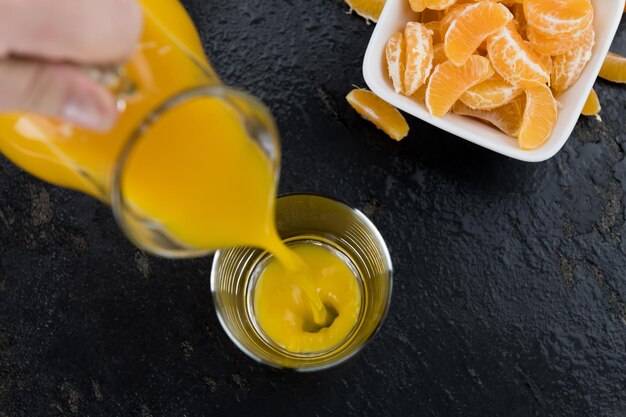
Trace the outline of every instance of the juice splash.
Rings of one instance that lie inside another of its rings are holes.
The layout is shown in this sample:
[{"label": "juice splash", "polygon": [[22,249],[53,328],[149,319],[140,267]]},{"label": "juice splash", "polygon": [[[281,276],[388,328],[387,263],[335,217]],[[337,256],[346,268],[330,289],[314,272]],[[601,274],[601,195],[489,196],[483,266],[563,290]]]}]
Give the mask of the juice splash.
[{"label": "juice splash", "polygon": [[[276,291],[259,291],[258,296],[259,306],[272,306],[281,290],[297,288],[304,296],[296,303],[276,305],[277,310],[295,315],[302,329],[283,332],[274,312],[262,307],[258,318],[267,333],[275,335],[282,346],[303,349],[320,349],[334,345],[348,334],[356,322],[352,311],[360,308],[360,292],[349,290],[358,284],[350,270],[332,253],[303,248],[292,251],[281,241],[274,224],[274,207],[276,192],[275,170],[269,158],[249,134],[242,122],[241,116],[232,105],[219,98],[202,97],[190,100],[165,113],[143,133],[126,160],[121,181],[127,205],[137,214],[162,226],[174,240],[185,246],[210,250],[241,245],[264,248],[275,255],[276,262],[264,283],[274,283]],[[125,69],[136,85],[137,95],[129,97],[123,116],[111,132],[104,134],[91,132],[38,116],[19,113],[0,116],[0,151],[15,163],[36,176],[52,183],[84,192],[109,204],[114,169],[136,123],[171,96],[171,92],[220,83],[205,58],[193,24],[180,4],[173,0],[141,0],[147,20],[137,53]],[[302,341],[306,334],[313,335],[319,333],[335,335],[316,339],[315,343]],[[330,323],[325,303],[330,303],[340,316]],[[332,294],[343,294],[338,298],[329,301]],[[328,278],[328,271],[336,271],[331,274],[337,280]]]}]

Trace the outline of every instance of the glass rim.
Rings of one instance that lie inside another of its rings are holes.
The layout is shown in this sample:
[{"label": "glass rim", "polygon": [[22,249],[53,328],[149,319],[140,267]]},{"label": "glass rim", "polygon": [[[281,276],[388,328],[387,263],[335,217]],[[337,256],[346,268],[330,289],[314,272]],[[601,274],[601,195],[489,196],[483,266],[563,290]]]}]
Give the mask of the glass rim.
[{"label": "glass rim", "polygon": [[[131,242],[136,246],[151,253],[171,259],[179,259],[209,256],[216,251],[189,247],[166,236],[172,248],[146,247],[143,241],[133,233],[132,228],[128,224],[126,217],[128,209],[122,186],[124,170],[131,154],[136,145],[144,138],[144,134],[168,112],[192,100],[200,98],[215,98],[223,101],[236,110],[251,141],[260,148],[267,157],[275,174],[275,183],[278,184],[280,173],[281,150],[276,127],[272,117],[265,105],[259,100],[248,94],[221,84],[207,84],[183,90],[169,97],[150,111],[137,124],[128,136],[115,162],[111,175],[111,184],[109,192],[110,204],[116,220],[120,228]],[[248,114],[237,104],[236,100],[243,100],[256,114]]]},{"label": "glass rim", "polygon": [[380,330],[388,315],[393,292],[393,264],[387,244],[379,230],[369,218],[358,209],[339,199],[312,192],[290,192],[278,196],[276,200],[298,196],[308,196],[321,198],[343,206],[359,218],[367,227],[369,232],[375,240],[382,253],[382,259],[388,266],[388,273],[389,289],[383,312],[370,335],[352,351],[345,356],[324,364],[307,367],[296,367],[292,368],[279,365],[268,361],[260,357],[242,345],[229,328],[218,306],[216,287],[217,266],[223,252],[233,248],[226,248],[215,251],[211,268],[210,281],[211,292],[214,310],[222,328],[229,338],[241,352],[258,363],[274,368],[293,372],[306,373],[327,370],[343,364],[355,356],[371,343]]}]

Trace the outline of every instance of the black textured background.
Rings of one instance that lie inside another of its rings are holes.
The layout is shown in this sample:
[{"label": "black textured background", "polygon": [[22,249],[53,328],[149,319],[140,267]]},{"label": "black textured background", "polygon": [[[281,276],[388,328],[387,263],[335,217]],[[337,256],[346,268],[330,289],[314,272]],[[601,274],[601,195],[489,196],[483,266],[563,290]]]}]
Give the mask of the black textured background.
[{"label": "black textured background", "polygon": [[[362,87],[361,60],[372,29],[337,0],[188,0],[184,2],[199,27],[207,51],[224,80],[259,95],[274,112],[283,135],[284,157],[281,192],[313,191],[341,198],[367,212],[387,238],[396,268],[395,290],[389,317],[377,338],[356,358],[332,371],[305,375],[276,371],[253,363],[233,346],[216,321],[209,290],[210,259],[177,262],[149,257],[133,248],[118,231],[108,208],[84,196],[40,183],[2,159],[0,167],[0,417],[67,416],[221,416],[244,412],[260,416],[591,416],[623,417],[626,413],[626,180],[625,87],[598,81],[597,88],[603,104],[602,121],[583,117],[563,151],[547,163],[525,164],[492,153],[413,120],[411,137],[399,144],[393,143],[351,111],[343,98],[354,83]],[[626,23],[622,23],[614,50],[626,54]]]}]

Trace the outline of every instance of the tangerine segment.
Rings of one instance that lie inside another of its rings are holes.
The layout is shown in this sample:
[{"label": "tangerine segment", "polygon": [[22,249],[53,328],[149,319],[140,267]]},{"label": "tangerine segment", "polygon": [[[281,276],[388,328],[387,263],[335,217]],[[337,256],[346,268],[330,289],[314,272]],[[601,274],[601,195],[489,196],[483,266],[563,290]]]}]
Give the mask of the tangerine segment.
[{"label": "tangerine segment", "polygon": [[622,83],[626,83],[626,57],[620,55],[615,53],[609,52],[605,59],[600,71],[599,76],[605,79],[613,82]]},{"label": "tangerine segment", "polygon": [[513,15],[516,28],[518,32],[523,38],[527,38],[527,22],[524,13],[523,5],[521,0],[518,3],[512,4],[510,9]]},{"label": "tangerine segment", "polygon": [[443,40],[440,33],[440,22],[436,21],[432,21],[430,22],[424,23],[424,26],[432,32],[433,44],[437,44],[442,42]]},{"label": "tangerine segment", "polygon": [[[434,67],[446,61],[447,59],[445,55],[443,43],[439,43],[433,47],[434,54],[433,59],[433,67]],[[425,102],[425,96],[428,82],[418,88],[418,90],[412,96],[420,102]]]},{"label": "tangerine segment", "polygon": [[493,69],[488,59],[478,55],[473,55],[461,66],[455,66],[451,61],[447,61],[437,66],[430,77],[430,80],[426,92],[426,105],[428,109],[433,116],[440,117],[444,116],[458,99],[466,90],[479,83],[485,80],[493,75]]},{"label": "tangerine segment", "polygon": [[456,65],[462,65],[476,50],[479,46],[486,38],[502,29],[506,25],[513,20],[513,15],[503,4],[484,1],[472,5],[460,12],[450,25],[445,35],[444,44],[447,57]]},{"label": "tangerine segment", "polygon": [[546,36],[570,36],[586,28],[591,22],[593,18],[593,7],[590,0],[525,0],[524,5],[525,16],[529,27],[533,27],[537,31]]},{"label": "tangerine segment", "polygon": [[445,56],[444,43],[440,43],[433,46],[433,64],[432,62],[433,67],[434,67],[446,61],[447,59],[446,54]]},{"label": "tangerine segment", "polygon": [[416,91],[412,97],[416,99],[418,102],[423,103],[425,100],[425,98],[427,86],[428,85],[424,84]]},{"label": "tangerine segment", "polygon": [[556,55],[560,55],[578,46],[581,41],[589,30],[593,30],[593,26],[591,24],[581,32],[577,32],[569,36],[563,36],[559,35],[555,36],[547,36],[542,34],[532,27],[526,28],[527,36],[534,49],[540,53],[554,56]]},{"label": "tangerine segment", "polygon": [[459,4],[456,4],[445,11],[445,15],[441,18],[440,22],[440,31],[441,35],[445,38],[445,36],[451,24],[456,18],[462,12],[469,7],[473,5],[472,3],[463,3]]},{"label": "tangerine segment", "polygon": [[399,141],[408,135],[409,127],[405,119],[397,109],[381,99],[369,90],[361,89],[353,89],[346,97],[348,102],[362,117],[371,122],[393,139]]},{"label": "tangerine segment", "polygon": [[518,137],[518,141],[520,148],[528,150],[534,149],[546,142],[551,134],[557,119],[557,103],[552,94],[550,88],[542,84],[538,84],[534,86],[526,89],[526,104],[522,123]]},{"label": "tangerine segment", "polygon": [[570,88],[579,78],[592,55],[591,51],[595,42],[595,33],[591,25],[580,41],[578,46],[560,55],[554,57],[553,66],[553,71],[551,77],[551,85],[556,94],[558,94]]},{"label": "tangerine segment", "polygon": [[444,12],[441,10],[435,10],[428,8],[426,8],[422,13],[420,18],[422,23],[427,23],[433,21],[439,21],[442,17]]},{"label": "tangerine segment", "polygon": [[415,12],[423,12],[426,7],[425,0],[409,0],[410,5],[411,9]]},{"label": "tangerine segment", "polygon": [[598,115],[601,109],[601,105],[598,97],[594,89],[592,89],[588,97],[582,110],[581,114],[587,116],[593,116]]},{"label": "tangerine segment", "polygon": [[455,4],[457,0],[425,0],[426,6],[428,8],[432,10],[444,10],[451,6]]},{"label": "tangerine segment", "polygon": [[361,16],[370,21],[377,22],[381,14],[385,4],[386,0],[345,0],[351,9]]},{"label": "tangerine segment", "polygon": [[396,93],[401,93],[404,91],[403,80],[406,62],[406,54],[404,36],[402,32],[397,32],[391,36],[386,45],[386,58],[388,66],[388,72],[393,84]]},{"label": "tangerine segment", "polygon": [[490,123],[509,136],[516,137],[520,131],[525,107],[525,96],[523,94],[510,103],[492,110],[485,110],[473,109],[460,101],[454,104],[453,108],[453,112],[459,115],[467,116],[479,119]]},{"label": "tangerine segment", "polygon": [[511,85],[505,81],[491,78],[480,83],[470,88],[461,95],[460,100],[466,105],[473,109],[488,110],[505,105],[513,101],[523,93],[523,89],[519,87]]},{"label": "tangerine segment", "polygon": [[421,85],[425,83],[432,69],[433,51],[432,32],[420,23],[414,22],[410,22],[406,24],[404,35],[406,46],[406,67],[404,75],[404,80],[405,94],[409,96],[413,94]]},{"label": "tangerine segment", "polygon": [[505,80],[512,84],[524,87],[533,85],[537,83],[544,84],[550,81],[549,69],[546,60],[524,41],[514,27],[512,23],[509,24],[493,35],[488,38],[487,45],[488,54],[495,69]]}]

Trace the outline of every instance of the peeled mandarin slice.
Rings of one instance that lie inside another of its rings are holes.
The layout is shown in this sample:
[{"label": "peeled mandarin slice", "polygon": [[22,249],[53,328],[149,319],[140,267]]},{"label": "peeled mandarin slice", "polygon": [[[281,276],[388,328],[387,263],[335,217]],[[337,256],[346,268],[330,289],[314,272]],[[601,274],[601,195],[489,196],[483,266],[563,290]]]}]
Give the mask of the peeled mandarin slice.
[{"label": "peeled mandarin slice", "polygon": [[525,16],[529,27],[533,27],[537,31],[546,36],[570,36],[582,30],[588,26],[593,18],[593,7],[590,0],[525,0],[524,5]]},{"label": "peeled mandarin slice", "polygon": [[537,83],[545,84],[549,82],[550,78],[550,68],[546,68],[547,63],[545,59],[528,45],[516,31],[512,23],[509,24],[493,35],[488,38],[487,45],[488,55],[496,71],[506,80],[512,84],[524,87],[533,85]]},{"label": "peeled mandarin slice", "polygon": [[552,75],[554,66],[553,60],[551,56],[547,55],[540,54],[541,61],[541,65],[546,71],[549,77]]},{"label": "peeled mandarin slice", "polygon": [[483,41],[489,36],[499,31],[513,19],[511,12],[502,4],[484,1],[472,5],[461,11],[455,19],[453,20],[445,34],[444,43],[447,57],[456,65],[462,65],[476,50]]},{"label": "peeled mandarin slice", "polygon": [[600,113],[601,107],[599,99],[594,89],[592,89],[586,101],[581,113],[586,116],[594,116]]},{"label": "peeled mandarin slice", "polygon": [[444,10],[451,6],[455,4],[457,0],[425,0],[426,6],[428,8],[434,10]]},{"label": "peeled mandarin slice", "polygon": [[386,0],[344,0],[350,7],[354,11],[361,16],[370,21],[377,22],[381,14],[385,4]]},{"label": "peeled mandarin slice", "polygon": [[441,19],[439,22],[440,26],[440,34],[444,37],[447,32],[450,25],[458,16],[462,12],[469,7],[473,5],[472,3],[462,3],[460,4],[456,4],[445,11],[445,15]]},{"label": "peeled mandarin slice", "polygon": [[579,78],[592,55],[591,51],[594,45],[595,33],[591,26],[589,29],[576,47],[560,55],[554,57],[553,64],[553,71],[551,77],[551,85],[556,94],[559,94],[572,86]]},{"label": "peeled mandarin slice", "polygon": [[523,94],[510,103],[492,110],[485,110],[473,109],[466,105],[460,101],[454,104],[453,108],[453,112],[460,115],[472,117],[488,122],[509,136],[516,137],[520,131],[525,107],[525,96]]},{"label": "peeled mandarin slice", "polygon": [[442,17],[444,13],[443,11],[439,10],[435,10],[427,8],[428,9],[423,10],[420,21],[423,23],[427,23],[433,21],[439,21]]},{"label": "peeled mandarin slice", "polygon": [[[433,67],[434,67],[446,61],[447,59],[444,52],[443,43],[439,43],[433,47],[434,54],[433,59]],[[424,102],[428,83],[426,83],[421,86],[418,89],[412,96],[420,102]]]},{"label": "peeled mandarin slice", "polygon": [[446,61],[448,59],[447,58],[445,54],[444,45],[443,43],[439,43],[433,46],[433,64],[432,62],[433,67],[434,67]]},{"label": "peeled mandarin slice", "polygon": [[425,98],[427,86],[428,85],[424,84],[416,91],[412,97],[416,99],[418,102],[422,102],[422,104],[425,100]]},{"label": "peeled mandarin slice", "polygon": [[431,30],[432,34],[433,44],[441,43],[442,42],[442,38],[440,32],[440,23],[437,21],[432,21],[424,24],[424,25],[427,29]]},{"label": "peeled mandarin slice", "polygon": [[425,99],[427,108],[433,116],[440,117],[444,116],[458,99],[466,90],[479,83],[487,79],[493,75],[493,69],[487,58],[477,55],[473,55],[461,66],[455,66],[451,61],[447,61],[437,66],[430,77]]},{"label": "peeled mandarin slice", "polygon": [[354,89],[345,97],[349,103],[362,117],[371,122],[393,139],[399,141],[408,135],[409,127],[405,119],[397,109],[384,101],[368,90],[362,89]]},{"label": "peeled mandarin slice", "polygon": [[551,90],[545,85],[538,84],[534,86],[526,89],[526,104],[522,123],[518,137],[518,141],[520,148],[528,150],[534,149],[540,146],[547,141],[551,134],[557,119],[557,103],[552,94]]},{"label": "peeled mandarin slice", "polygon": [[404,80],[405,94],[409,96],[413,94],[421,85],[425,83],[432,70],[433,51],[432,32],[420,23],[414,22],[410,22],[406,24],[404,35],[406,47],[406,67],[404,75]]},{"label": "peeled mandarin slice", "polygon": [[396,93],[402,93],[404,90],[403,81],[405,69],[406,55],[404,36],[402,32],[397,32],[392,35],[388,41],[386,47],[386,58],[388,66],[388,72],[393,84]]},{"label": "peeled mandarin slice", "polygon": [[466,105],[473,109],[488,110],[508,104],[518,97],[523,93],[523,89],[519,87],[511,85],[505,81],[491,78],[480,83],[470,88],[460,96],[460,100]]},{"label": "peeled mandarin slice", "polygon": [[409,0],[410,6],[413,11],[418,12],[423,12],[426,7],[425,0]]},{"label": "peeled mandarin slice", "polygon": [[533,27],[527,27],[527,36],[534,49],[540,53],[554,56],[562,54],[578,46],[581,41],[589,30],[594,30],[591,23],[588,27],[581,31],[567,36],[560,35],[552,36],[547,36],[542,34]]},{"label": "peeled mandarin slice", "polygon": [[523,38],[527,38],[527,23],[525,18],[522,0],[519,1],[521,2],[511,5],[511,11],[514,17],[515,26],[517,31]]},{"label": "peeled mandarin slice", "polygon": [[626,83],[626,57],[619,55],[615,53],[609,52],[605,59],[605,60],[600,71],[599,76],[609,81],[620,83]]}]

